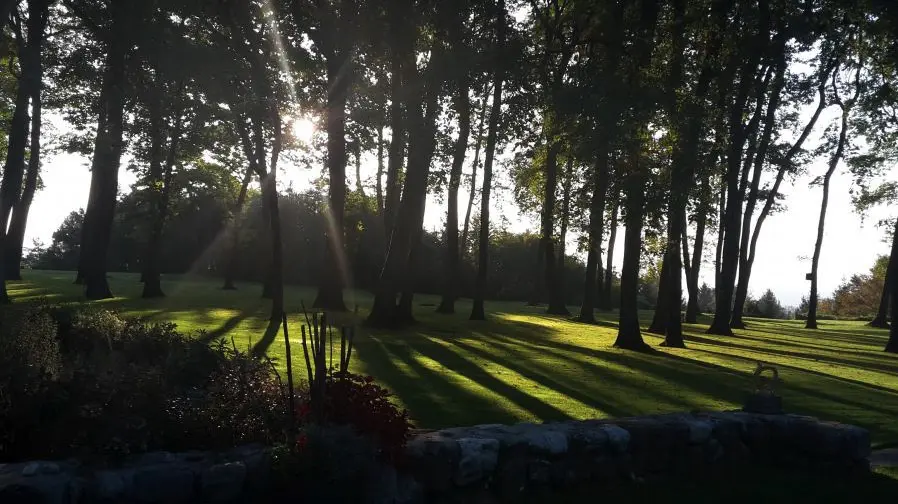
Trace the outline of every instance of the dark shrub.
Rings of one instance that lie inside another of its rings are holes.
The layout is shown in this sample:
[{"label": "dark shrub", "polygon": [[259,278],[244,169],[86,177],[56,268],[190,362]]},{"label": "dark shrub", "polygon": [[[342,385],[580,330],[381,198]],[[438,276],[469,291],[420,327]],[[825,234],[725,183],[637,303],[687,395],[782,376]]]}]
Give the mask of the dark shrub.
[{"label": "dark shrub", "polygon": [[378,450],[369,438],[362,436],[350,426],[322,426],[310,425],[302,429],[297,438],[296,446],[280,445],[273,450],[272,458],[276,490],[285,501],[293,502],[365,503],[370,495],[379,464]]},{"label": "dark shrub", "polygon": [[[376,383],[372,377],[348,373],[328,374],[324,407],[320,418],[327,423],[352,426],[356,431],[374,440],[382,452],[389,460],[394,461],[400,456],[407,441],[412,427],[407,411],[399,408],[390,401],[391,393]],[[307,397],[300,401],[300,418],[308,418],[310,411],[310,403]]]},{"label": "dark shrub", "polygon": [[178,333],[173,324],[149,324],[135,320],[123,320],[106,310],[71,311],[43,306],[10,310],[0,321],[0,460],[61,457],[73,455],[116,457],[152,449],[192,449],[219,448],[250,441],[270,442],[282,433],[286,424],[284,392],[270,364],[221,345],[211,346]]}]

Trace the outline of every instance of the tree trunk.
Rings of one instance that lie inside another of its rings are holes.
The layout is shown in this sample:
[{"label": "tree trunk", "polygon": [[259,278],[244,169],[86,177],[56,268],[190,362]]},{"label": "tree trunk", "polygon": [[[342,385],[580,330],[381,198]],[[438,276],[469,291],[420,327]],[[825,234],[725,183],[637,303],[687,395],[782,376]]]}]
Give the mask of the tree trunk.
[{"label": "tree trunk", "polygon": [[239,260],[240,220],[247,196],[248,186],[252,178],[253,171],[251,165],[245,172],[234,208],[231,220],[230,239],[224,282],[222,290],[237,290],[234,281]]},{"label": "tree trunk", "polygon": [[384,126],[382,122],[378,128],[377,145],[377,168],[376,183],[375,187],[376,195],[377,215],[382,218],[384,213],[383,186],[384,162],[384,140],[383,136],[384,130]]},{"label": "tree trunk", "polygon": [[826,107],[826,86],[829,75],[835,64],[834,60],[821,71],[818,87],[818,105],[811,117],[804,127],[799,137],[789,149],[783,159],[779,161],[779,167],[772,187],[768,192],[765,202],[752,231],[747,260],[740,267],[739,274],[740,278],[739,283],[740,287],[744,285],[744,294],[737,291],[737,296],[741,296],[742,305],[747,297],[747,287],[749,283],[756,252],[758,239],[764,222],[773,207],[779,192],[779,188],[787,172],[792,168],[793,160],[801,150],[803,144],[813,129],[822,112]]},{"label": "tree trunk", "polygon": [[748,263],[750,248],[751,225],[755,208],[757,204],[761,177],[763,170],[769,145],[776,126],[776,113],[779,106],[781,94],[785,84],[785,74],[787,67],[787,61],[784,53],[785,45],[779,45],[780,51],[775,78],[764,122],[764,126],[759,145],[755,154],[752,178],[743,214],[739,259],[738,278],[732,315],[730,324],[731,328],[746,328],[743,320],[744,306],[747,299],[750,270]]},{"label": "tree trunk", "polygon": [[84,260],[84,274],[85,296],[89,299],[101,299],[113,297],[106,278],[107,258],[118,190],[118,174],[123,147],[125,70],[127,53],[130,45],[130,27],[126,20],[130,17],[130,2],[112,2],[111,6],[113,29],[112,39],[107,54],[104,75],[104,89],[101,95],[101,106],[105,112],[105,122],[103,130],[98,130],[91,169],[91,184],[84,224],[86,235],[80,251]]},{"label": "tree trunk", "polygon": [[[23,71],[28,70],[27,83],[23,91],[30,94],[31,104],[31,122],[29,156],[24,186],[20,199],[15,203],[5,241],[5,260],[6,280],[20,280],[25,231],[32,201],[37,187],[40,165],[40,150],[42,111],[42,78],[43,74],[42,57],[42,47],[47,20],[49,3],[44,0],[30,0],[28,24],[29,37],[26,56],[28,63],[23,66]],[[0,298],[4,297],[5,289],[4,284]],[[17,95],[16,107],[20,103]],[[0,188],[0,195],[6,194]],[[2,220],[4,227],[7,220]],[[27,96],[24,103],[27,107]],[[25,115],[27,121],[27,109]]]},{"label": "tree trunk", "polygon": [[459,117],[458,122],[459,131],[454,150],[452,166],[450,170],[448,193],[448,202],[446,232],[446,256],[445,275],[442,300],[436,311],[449,314],[454,313],[454,304],[457,297],[458,284],[459,246],[458,213],[458,193],[463,165],[469,137],[471,118],[469,91],[465,69],[463,75],[458,81],[458,88],[455,103],[456,111]]},{"label": "tree trunk", "polygon": [[[5,258],[7,243],[7,230],[13,209],[20,200],[25,169],[25,153],[28,140],[28,128],[30,120],[28,110],[32,81],[30,77],[32,60],[29,49],[23,40],[17,40],[21,47],[19,57],[21,73],[17,81],[17,88],[12,119],[10,124],[8,136],[6,161],[2,173],[3,177],[0,186],[0,276],[5,276]],[[6,287],[6,278],[0,278],[0,303],[9,303]]]},{"label": "tree trunk", "polygon": [[699,311],[698,300],[698,283],[700,274],[703,250],[704,248],[704,237],[707,220],[707,214],[710,210],[710,206],[705,199],[709,197],[709,179],[710,175],[706,172],[702,180],[702,195],[703,201],[700,205],[696,217],[696,229],[691,260],[691,265],[689,273],[687,276],[687,287],[689,294],[684,322],[696,324]]},{"label": "tree trunk", "polygon": [[392,55],[391,64],[391,89],[390,120],[391,138],[388,151],[388,158],[385,202],[383,215],[384,221],[385,237],[388,245],[396,224],[397,212],[400,204],[401,188],[401,175],[405,150],[406,134],[402,103],[404,93],[402,80],[403,64],[401,55],[397,51]]},{"label": "tree trunk", "polygon": [[313,307],[331,311],[346,311],[343,295],[343,289],[349,274],[344,245],[344,218],[346,191],[346,171],[347,157],[345,139],[345,118],[349,79],[343,70],[348,61],[348,56],[341,52],[328,58],[327,135],[327,163],[329,175],[329,197],[328,220],[325,255],[325,265],[319,280],[318,292]]},{"label": "tree trunk", "polygon": [[889,328],[888,315],[890,292],[892,282],[892,278],[895,274],[895,264],[891,259],[893,257],[898,257],[898,219],[896,219],[895,228],[893,235],[890,255],[890,260],[887,267],[879,306],[876,317],[868,324],[872,327],[883,328]]},{"label": "tree trunk", "polygon": [[424,76],[418,75],[414,62],[414,43],[404,48],[404,58],[402,66],[409,74],[406,82],[417,81],[417,89],[410,89],[406,109],[409,121],[409,156],[405,184],[397,214],[397,219],[388,247],[371,311],[366,321],[368,325],[376,327],[397,327],[403,324],[397,304],[397,296],[404,288],[403,278],[409,273],[410,254],[420,223],[419,214],[423,217],[426,201],[427,182],[429,168],[435,145],[436,111],[439,86],[434,75],[436,66],[441,64],[442,56],[438,54],[432,55]]},{"label": "tree trunk", "polygon": [[562,190],[562,196],[561,223],[559,235],[558,256],[556,270],[556,279],[557,287],[562,304],[566,305],[565,273],[566,255],[566,238],[569,224],[573,158],[569,157],[566,164]]},{"label": "tree trunk", "polygon": [[144,285],[142,294],[143,298],[165,297],[161,285],[161,272],[159,266],[159,259],[165,220],[167,219],[174,165],[177,159],[179,145],[182,134],[182,110],[176,106],[174,121],[170,134],[171,138],[169,143],[165,166],[160,178],[161,188],[156,196],[155,214],[146,254],[144,274]]},{"label": "tree trunk", "polygon": [[716,300],[715,314],[712,323],[707,331],[709,334],[728,335],[733,334],[730,324],[738,263],[742,212],[742,196],[740,192],[740,179],[744,146],[747,128],[742,125],[742,108],[733,104],[730,117],[729,151],[727,155],[727,167],[724,175],[726,199],[720,227],[721,250],[715,284]]},{"label": "tree trunk", "polygon": [[[898,324],[893,323],[891,329],[889,329],[889,340],[886,344],[885,351],[891,353],[898,354]],[[892,313],[898,313],[898,296],[893,294],[890,296],[892,308]],[[890,288],[893,293],[898,292],[898,275],[892,275]],[[889,262],[898,261],[898,257],[893,254],[889,261]]]},{"label": "tree trunk", "polygon": [[814,251],[812,259],[811,274],[811,285],[809,301],[809,308],[805,328],[810,329],[817,329],[817,319],[818,292],[817,275],[825,225],[825,220],[828,203],[829,191],[831,178],[844,152],[847,135],[850,107],[843,106],[839,137],[836,149],[830,160],[828,168],[823,180],[823,192]]},{"label": "tree trunk", "polygon": [[272,302],[268,330],[279,327],[280,320],[284,312],[283,260],[282,234],[276,182],[274,175],[268,175],[262,182],[263,197],[266,201],[269,208],[272,246],[271,281],[271,298]]},{"label": "tree trunk", "polygon": [[[671,251],[667,248],[662,259],[662,263],[659,275],[659,285],[655,308],[652,321],[647,331],[654,334],[664,335],[667,327],[668,319],[668,311],[672,308],[669,306],[670,298],[669,293],[670,283]],[[680,251],[675,251],[676,255]]]},{"label": "tree trunk", "polygon": [[546,178],[544,186],[541,234],[544,264],[544,284],[548,289],[548,306],[546,312],[550,314],[569,315],[561,294],[561,287],[556,269],[554,231],[554,218],[558,170],[558,156],[561,149],[561,142],[555,139],[554,132],[549,132],[548,138],[549,143],[545,166]]},{"label": "tree trunk", "polygon": [[645,180],[642,174],[638,173],[639,165],[638,152],[630,152],[631,164],[630,168],[633,172],[628,175],[625,185],[626,198],[624,258],[621,273],[621,296],[619,316],[619,329],[614,346],[620,348],[639,351],[645,351],[650,348],[644,341],[640,332],[638,306],[638,297],[640,258],[642,245],[642,234]]},{"label": "tree trunk", "polygon": [[477,173],[480,161],[480,154],[482,141],[486,123],[486,116],[487,102],[489,97],[487,95],[488,87],[485,83],[483,93],[483,102],[479,116],[478,132],[475,143],[475,149],[470,182],[470,189],[461,238],[461,255],[463,258],[468,251],[468,242],[472,209],[475,198],[477,185]]},{"label": "tree trunk", "polygon": [[[596,298],[602,290],[601,265],[601,247],[604,230],[604,211],[606,195],[608,191],[608,152],[607,145],[602,141],[594,168],[593,187],[593,192],[590,203],[588,249],[583,298],[578,321],[588,323],[595,323],[594,311]],[[600,283],[597,289],[596,282]]]},{"label": "tree trunk", "polygon": [[[493,93],[485,151],[484,170],[484,177],[481,195],[480,223],[478,255],[478,266],[471,315],[470,320],[486,320],[484,303],[488,276],[490,217],[489,206],[494,162],[502,103],[502,92],[505,74],[503,55],[505,44],[505,18],[506,14],[505,0],[498,0],[495,20],[497,25],[497,35],[493,82]],[[484,112],[486,107],[486,99],[484,95]],[[481,117],[481,131],[483,118],[483,111]]]},{"label": "tree trunk", "polygon": [[617,234],[620,199],[619,195],[616,195],[612,204],[609,237],[608,241],[604,285],[604,289],[600,301],[600,308],[607,311],[611,311],[613,306],[612,297],[613,275],[613,264],[614,250]]},{"label": "tree trunk", "polygon": [[[727,164],[724,177],[726,188],[726,209],[720,226],[723,231],[723,244],[715,282],[716,302],[714,319],[707,332],[711,334],[733,335],[730,324],[741,240],[742,207],[745,187],[743,171],[743,157],[752,158],[753,154],[743,156],[746,140],[753,136],[761,117],[761,94],[767,81],[766,76],[762,85],[756,76],[761,58],[761,50],[755,49],[742,56],[738,50],[730,56],[730,60],[723,72],[725,77],[721,78],[721,83],[729,82],[729,76],[735,76],[737,67],[739,76],[734,99],[727,97],[728,91],[725,85],[720,85],[720,104],[728,103],[727,108],[728,115]],[[759,47],[766,47],[770,31],[769,4],[765,1],[760,2],[759,26],[754,41]],[[753,87],[757,87],[758,96],[755,111],[747,125],[743,124],[749,97]]]}]

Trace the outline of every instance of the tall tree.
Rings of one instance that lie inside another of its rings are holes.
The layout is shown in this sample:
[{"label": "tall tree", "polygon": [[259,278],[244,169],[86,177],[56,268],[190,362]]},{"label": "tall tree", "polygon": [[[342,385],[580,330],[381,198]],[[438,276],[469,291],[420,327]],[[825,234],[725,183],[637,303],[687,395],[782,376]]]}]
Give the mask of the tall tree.
[{"label": "tall tree", "polygon": [[[894,264],[890,260],[887,267],[879,304],[876,316],[868,325],[879,328],[891,328],[888,321],[889,311],[889,302],[892,277],[896,274],[895,269],[898,263]],[[894,228],[892,234],[890,257],[898,257],[898,219],[896,219]]]},{"label": "tall tree", "polygon": [[474,149],[474,155],[471,170],[468,200],[461,236],[461,243],[460,247],[462,256],[468,252],[468,243],[472,210],[477,191],[477,175],[480,162],[481,147],[486,126],[486,115],[489,93],[488,83],[485,84],[481,95],[482,99],[479,116],[477,132]]},{"label": "tall tree", "polygon": [[252,167],[245,168],[245,170],[240,189],[231,214],[230,224],[228,229],[229,235],[229,248],[227,252],[227,256],[224,277],[223,290],[237,290],[234,282],[238,260],[240,236],[240,228],[238,223],[246,202],[249,184],[254,173]]},{"label": "tall tree", "polygon": [[[827,169],[822,179],[822,196],[817,229],[817,233],[812,260],[810,276],[811,288],[810,286],[809,307],[805,328],[812,329],[817,329],[818,287],[817,276],[825,226],[825,220],[827,211],[831,178],[844,155],[848,140],[849,120],[851,111],[858,98],[861,91],[861,74],[863,65],[859,63],[853,82],[854,91],[850,98],[842,100],[837,79],[834,78],[832,86],[832,98],[834,102],[841,110],[841,117],[837,140],[835,140],[835,149],[830,157]],[[836,69],[833,75],[838,75],[840,70]]]},{"label": "tall tree", "polygon": [[[599,307],[604,310],[612,310],[613,269],[614,251],[617,233],[620,196],[615,193],[612,197],[610,222],[609,225],[609,236],[607,244],[607,250],[606,265],[604,273],[605,275],[602,294],[599,303]],[[617,189],[616,186],[612,188],[612,192],[617,193]]]},{"label": "tall tree", "polygon": [[[617,81],[614,77],[619,69],[623,47],[623,27],[624,3],[613,4],[611,16],[602,17],[608,21],[604,27],[609,32],[608,45],[603,47],[604,58],[600,58],[599,71],[592,75],[608,75],[612,77],[601,83],[605,84],[589,96],[599,97],[593,122],[596,126],[596,157],[592,174],[591,187],[592,191],[589,212],[587,264],[584,285],[584,292],[578,321],[590,323],[595,321],[594,310],[596,303],[596,297],[600,298],[598,304],[607,309],[610,302],[603,304],[600,293],[602,284],[609,283],[608,276],[603,280],[601,276],[601,246],[604,230],[606,198],[609,191],[610,175],[610,151],[621,108],[618,104],[616,98],[619,92],[615,85]],[[607,275],[610,275],[610,260]],[[613,255],[609,248],[609,258]]]},{"label": "tall tree", "polygon": [[629,113],[625,147],[627,162],[626,173],[621,175],[625,200],[625,223],[626,227],[624,256],[621,274],[621,295],[618,332],[614,346],[631,350],[644,351],[650,349],[642,338],[640,330],[637,298],[638,294],[639,272],[642,243],[643,217],[645,206],[645,192],[649,171],[642,149],[647,145],[649,135],[645,127],[653,104],[643,75],[651,60],[660,5],[656,0],[643,0],[638,7],[638,20],[635,24],[633,46],[626,74],[624,89],[628,90],[627,96],[631,109]]},{"label": "tall tree", "polygon": [[344,218],[346,195],[346,175],[347,153],[345,136],[346,132],[346,108],[353,72],[352,53],[354,49],[353,38],[357,31],[354,21],[357,17],[358,6],[354,0],[336,0],[329,2],[293,2],[294,15],[298,22],[309,17],[303,17],[302,6],[312,5],[311,19],[318,21],[309,31],[312,39],[324,57],[327,77],[326,118],[327,144],[327,166],[329,179],[328,206],[330,221],[325,242],[326,267],[321,274],[317,294],[313,306],[328,310],[346,311],[342,290],[346,282],[348,264],[344,248],[345,235],[344,228]]},{"label": "tall tree", "polygon": [[[16,28],[17,43],[19,47],[20,75],[12,127],[10,133],[10,148],[16,149],[14,153],[8,151],[7,162],[4,171],[4,183],[8,172],[12,184],[21,183],[21,167],[18,163],[24,163],[24,147],[22,125],[15,122],[23,119],[18,110],[21,105],[27,106],[29,97],[31,111],[27,169],[24,176],[24,186],[18,199],[7,200],[2,209],[2,228],[0,232],[0,245],[5,248],[0,254],[4,261],[6,279],[15,280],[21,279],[21,266],[24,237],[29,211],[37,188],[41,157],[42,94],[43,82],[43,46],[49,14],[50,0],[29,0],[28,4],[28,18],[26,24],[27,39],[23,40],[20,26]],[[15,188],[7,187],[7,193],[0,188],[0,199],[13,196]],[[0,293],[0,299],[5,295],[5,283]],[[28,122],[28,112],[24,110],[24,120]],[[9,218],[8,230],[4,228]],[[20,162],[19,148],[22,156]]]},{"label": "tall tree", "polygon": [[[426,201],[427,181],[431,159],[435,148],[436,120],[442,81],[441,73],[445,51],[440,40],[436,37],[431,43],[429,60],[421,73],[417,70],[415,62],[415,45],[423,28],[419,21],[426,14],[418,11],[411,5],[403,6],[406,2],[392,2],[400,5],[393,6],[405,15],[395,15],[393,21],[398,24],[392,27],[398,38],[398,50],[401,55],[403,75],[402,79],[407,85],[405,106],[409,136],[408,151],[408,165],[400,202],[374,301],[367,323],[374,326],[395,326],[409,322],[412,316],[410,288],[411,276],[406,274],[412,259],[412,254],[420,239]],[[407,292],[400,309],[396,301],[397,293]]]},{"label": "tall tree", "polygon": [[124,144],[125,117],[124,112],[128,59],[131,52],[135,33],[134,23],[139,11],[133,0],[121,0],[108,5],[109,27],[97,35],[104,38],[106,49],[100,98],[100,111],[91,167],[91,185],[82,233],[81,257],[79,263],[79,276],[83,277],[86,297],[91,300],[113,297],[106,278],[108,251],[118,189],[118,175]]},{"label": "tall tree", "polygon": [[505,0],[497,0],[495,6],[495,46],[493,50],[494,63],[493,68],[492,101],[489,117],[483,172],[483,183],[481,193],[480,221],[478,247],[478,266],[470,320],[487,320],[484,305],[489,263],[490,212],[489,207],[493,173],[493,166],[498,139],[502,109],[503,88],[505,77],[505,64],[504,57],[506,41],[506,13]]},{"label": "tall tree", "polygon": [[448,32],[450,41],[450,50],[455,60],[454,93],[453,102],[458,124],[458,135],[455,142],[448,186],[448,201],[445,239],[446,243],[446,253],[445,276],[442,299],[436,311],[440,313],[455,313],[454,305],[458,290],[459,242],[458,215],[458,193],[471,125],[470,78],[468,74],[470,63],[469,52],[466,46],[463,30],[467,10],[464,1],[457,1],[452,10],[458,17],[451,22]]},{"label": "tall tree", "polygon": [[[759,0],[757,12],[750,16],[748,3],[741,3],[738,10],[740,17],[747,20],[742,27],[733,27],[735,47],[731,47],[729,55],[718,80],[719,104],[726,116],[727,140],[726,163],[724,175],[726,196],[726,203],[720,228],[722,232],[722,246],[719,269],[716,273],[716,307],[713,320],[707,332],[711,334],[733,335],[730,325],[741,238],[742,206],[747,182],[743,184],[743,162],[750,167],[753,156],[755,132],[759,124],[763,108],[763,91],[769,83],[770,71],[763,65],[762,56],[767,52],[772,26],[769,0]],[[752,140],[746,153],[746,141]],[[743,121],[746,116],[751,117],[747,124]],[[748,113],[753,107],[754,113]]]}]

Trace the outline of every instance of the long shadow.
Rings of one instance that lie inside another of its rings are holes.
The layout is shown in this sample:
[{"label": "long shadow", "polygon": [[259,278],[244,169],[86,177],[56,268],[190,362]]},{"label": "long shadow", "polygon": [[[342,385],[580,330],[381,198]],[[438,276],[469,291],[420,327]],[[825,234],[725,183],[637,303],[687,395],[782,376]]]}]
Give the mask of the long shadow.
[{"label": "long shadow", "polygon": [[216,341],[225,336],[239,325],[243,321],[248,317],[248,313],[242,312],[231,317],[218,327],[211,331],[207,331],[200,334],[198,338],[201,342],[210,343]]},{"label": "long shadow", "polygon": [[[882,335],[874,335],[861,333],[854,330],[844,329],[826,329],[808,330],[784,324],[778,324],[772,323],[763,328],[759,327],[750,329],[753,331],[762,332],[773,334],[780,334],[785,333],[792,337],[815,341],[828,340],[840,341],[840,342],[874,346],[884,346],[887,336],[887,331],[871,329],[869,330],[882,331]],[[773,327],[780,328],[781,333],[769,328]]]},{"label": "long shadow", "polygon": [[[420,345],[416,350],[421,354],[443,365],[483,387],[507,399],[541,419],[564,420],[571,418],[569,414],[554,406],[534,397],[522,390],[500,380],[470,360],[442,345],[436,344]],[[421,334],[422,338],[427,337]]]},{"label": "long shadow", "polygon": [[[642,387],[627,380],[615,371],[591,363],[586,360],[574,357],[571,353],[548,346],[527,342],[523,342],[504,337],[499,335],[495,335],[497,339],[504,340],[498,343],[508,350],[509,346],[527,347],[536,352],[555,357],[559,360],[576,366],[583,371],[583,375],[598,378],[598,383],[605,384],[614,382],[625,388],[633,389],[633,393],[642,396],[651,396],[660,401],[664,401],[684,407],[689,407],[693,405],[672,396]],[[640,413],[640,410],[621,410],[613,415],[630,415]],[[632,354],[641,356],[652,355],[662,356],[667,355],[660,352],[656,354],[637,353]],[[607,389],[599,388],[595,393],[607,393]],[[529,362],[528,357],[521,355],[522,362]],[[603,359],[610,362],[614,359]],[[600,356],[594,360],[601,360]],[[552,369],[545,372],[551,373]],[[625,368],[627,364],[622,364]]]},{"label": "long shadow", "polygon": [[[794,331],[779,331],[769,328],[752,329],[756,333],[769,334],[782,337],[784,336],[798,340],[812,342],[808,343],[788,342],[792,344],[800,345],[812,348],[846,348],[856,350],[860,347],[867,347],[876,348],[884,346],[887,336],[877,336],[854,333],[839,333],[820,330],[811,334],[816,337],[808,336],[808,330]],[[763,337],[754,337],[760,341],[781,341],[778,339],[771,339]]]},{"label": "long shadow", "polygon": [[551,377],[548,370],[543,366],[537,365],[518,352],[511,351],[507,352],[521,359],[514,361],[485,351],[459,341],[452,341],[448,344],[456,346],[468,353],[474,354],[503,366],[545,387],[571,398],[601,410],[613,416],[622,416],[629,413],[616,405],[587,394],[581,390],[574,389]]},{"label": "long shadow", "polygon": [[260,357],[264,356],[267,352],[268,349],[277,337],[280,332],[281,327],[280,324],[268,324],[261,339],[253,345],[252,351],[253,355]]},{"label": "long shadow", "polygon": [[[518,420],[516,416],[502,407],[496,402],[472,392],[449,381],[446,375],[422,365],[411,352],[408,346],[400,344],[388,344],[374,338],[364,338],[356,347],[361,361],[365,363],[365,370],[375,376],[399,397],[408,407],[413,418],[424,426],[436,428],[463,424],[471,418],[488,418],[492,421],[507,423],[512,423]],[[400,361],[418,376],[411,376],[397,367]]]},{"label": "long shadow", "polygon": [[862,369],[882,371],[882,372],[893,373],[898,370],[898,366],[889,366],[889,365],[849,359],[842,359],[823,354],[811,354],[781,349],[763,348],[746,346],[719,339],[712,339],[699,336],[691,336],[689,340],[713,346],[719,346],[737,349],[759,354],[774,355],[804,359],[848,366]]},{"label": "long shadow", "polygon": [[[798,385],[791,382],[784,382],[781,386],[785,389],[793,389],[805,395],[813,395],[823,399],[859,408],[882,413],[888,415],[898,415],[898,391],[885,387],[849,379],[790,365],[777,366],[799,372],[813,374],[823,380],[837,382],[841,387],[850,388],[865,388],[870,390],[859,391],[863,394],[872,396],[870,403],[854,401],[848,397],[856,397],[857,393],[849,394],[845,397],[828,394],[819,390]],[[751,361],[749,358],[707,350],[699,350],[705,353],[735,359]],[[876,406],[876,404],[887,404],[891,402],[896,405],[896,409],[892,410]]]}]

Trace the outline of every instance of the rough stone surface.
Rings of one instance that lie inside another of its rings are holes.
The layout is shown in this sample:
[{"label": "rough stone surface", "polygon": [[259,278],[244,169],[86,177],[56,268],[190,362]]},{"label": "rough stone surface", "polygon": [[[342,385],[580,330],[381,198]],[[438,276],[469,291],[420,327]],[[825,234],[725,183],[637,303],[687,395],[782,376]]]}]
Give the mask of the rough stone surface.
[{"label": "rough stone surface", "polygon": [[171,465],[157,465],[139,469],[134,473],[131,496],[135,502],[150,504],[177,503],[186,503],[192,501],[194,488],[194,473],[186,467]]},{"label": "rough stone surface", "polygon": [[460,450],[460,458],[454,478],[456,485],[463,486],[477,482],[490,476],[497,465],[500,443],[495,439],[461,438],[457,440]]},{"label": "rough stone surface", "polygon": [[[701,478],[708,474],[743,470],[747,464],[814,470],[834,470],[837,475],[869,470],[870,464],[898,463],[898,454],[870,452],[870,433],[862,428],[796,415],[770,415],[737,411],[660,415],[609,420],[571,421],[545,424],[485,425],[455,428],[416,434],[408,443],[401,471],[385,465],[373,477],[377,495],[369,495],[372,504],[416,504],[426,502],[515,502],[545,496],[551,502],[552,492],[582,483],[611,486],[623,482],[669,477]],[[127,503],[236,503],[263,502],[271,487],[272,465],[270,449],[258,444],[237,447],[223,453],[193,451],[181,453],[155,452],[133,457],[117,467],[89,468],[76,461],[27,461],[0,465],[0,503],[86,504]]]},{"label": "rough stone surface", "polygon": [[225,503],[234,502],[241,494],[246,477],[246,465],[242,462],[229,462],[210,466],[202,472],[200,493],[205,503]]}]

